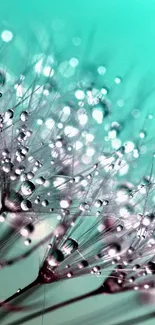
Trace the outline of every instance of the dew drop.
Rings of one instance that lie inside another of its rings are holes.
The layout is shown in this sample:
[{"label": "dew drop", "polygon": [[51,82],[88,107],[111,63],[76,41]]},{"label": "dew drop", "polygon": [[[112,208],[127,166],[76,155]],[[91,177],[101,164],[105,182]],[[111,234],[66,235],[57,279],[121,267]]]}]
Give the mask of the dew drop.
[{"label": "dew drop", "polygon": [[100,274],[100,267],[98,266],[94,266],[91,271],[91,274]]},{"label": "dew drop", "polygon": [[116,243],[115,243],[111,245],[110,246],[108,250],[108,254],[110,257],[114,257],[115,256],[119,253],[120,253],[121,249],[120,245]]},{"label": "dew drop", "polygon": [[108,200],[104,200],[103,203],[104,206],[106,206],[110,203],[109,202]]},{"label": "dew drop", "polygon": [[80,209],[81,211],[85,211],[89,210],[89,204],[86,202],[84,202],[80,204]]},{"label": "dew drop", "polygon": [[27,210],[31,209],[32,205],[30,201],[28,200],[23,200],[21,203],[21,209],[24,211],[29,211]]},{"label": "dew drop", "polygon": [[85,260],[81,261],[78,265],[79,269],[82,269],[88,266],[89,265],[87,261],[88,260]]},{"label": "dew drop", "polygon": [[120,77],[116,77],[115,79],[115,83],[118,84],[120,84],[122,80],[121,79]]},{"label": "dew drop", "polygon": [[155,274],[155,263],[151,261],[147,264],[146,270],[148,275],[149,274]]},{"label": "dew drop", "polygon": [[52,254],[48,256],[48,263],[51,267],[55,267],[59,265],[64,259],[64,255],[62,251],[58,249],[56,249],[56,250],[52,252]]},{"label": "dew drop", "polygon": [[27,121],[28,117],[28,113],[25,111],[23,111],[20,116],[21,121],[23,122]]},{"label": "dew drop", "polygon": [[36,183],[40,185],[43,185],[45,183],[45,179],[42,177],[38,177],[40,178],[36,179]]},{"label": "dew drop", "polygon": [[35,186],[32,182],[28,181],[26,181],[22,183],[21,188],[22,193],[27,196],[32,194],[35,190]]},{"label": "dew drop", "polygon": [[34,177],[34,174],[32,172],[28,172],[27,175],[27,179],[30,180]]},{"label": "dew drop", "polygon": [[28,246],[31,244],[31,239],[26,239],[24,242],[25,245]]},{"label": "dew drop", "polygon": [[41,206],[47,207],[49,203],[48,200],[43,200],[41,204],[43,205]]},{"label": "dew drop", "polygon": [[2,170],[6,173],[10,173],[12,169],[13,166],[11,162],[4,162],[3,167],[2,165]]},{"label": "dew drop", "polygon": [[95,205],[96,208],[100,208],[102,206],[103,202],[102,201],[98,199],[99,200],[96,200],[94,205]]},{"label": "dew drop", "polygon": [[145,216],[143,220],[142,219],[142,224],[147,227],[154,221],[155,217],[153,213],[152,214]]},{"label": "dew drop", "polygon": [[26,134],[23,132],[21,132],[19,133],[17,138],[19,142],[23,142],[26,138]]},{"label": "dew drop", "polygon": [[73,274],[72,272],[68,272],[67,275],[68,278],[70,278],[74,275]]},{"label": "dew drop", "polygon": [[75,239],[69,238],[64,242],[64,243],[62,247],[62,251],[64,254],[65,255],[69,255],[76,251],[78,249],[78,245],[77,241],[73,240]]},{"label": "dew drop", "polygon": [[142,139],[146,137],[146,132],[142,130],[139,134],[139,137]]},{"label": "dew drop", "polygon": [[25,227],[20,230],[20,234],[24,237],[26,237],[30,235],[34,230],[34,228],[33,224],[29,223],[31,224],[27,224]]},{"label": "dew drop", "polygon": [[4,115],[4,123],[6,123],[11,119],[13,118],[14,114],[13,110],[9,109],[9,111],[8,109]]}]

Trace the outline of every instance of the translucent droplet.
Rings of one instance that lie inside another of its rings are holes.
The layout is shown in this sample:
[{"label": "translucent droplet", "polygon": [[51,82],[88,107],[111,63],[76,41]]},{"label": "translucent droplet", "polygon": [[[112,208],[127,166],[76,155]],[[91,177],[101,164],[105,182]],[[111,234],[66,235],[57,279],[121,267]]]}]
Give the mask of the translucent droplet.
[{"label": "translucent droplet", "polygon": [[147,264],[146,268],[147,274],[155,274],[155,263],[151,261]]},{"label": "translucent droplet", "polygon": [[22,193],[27,196],[32,194],[35,190],[35,186],[32,182],[28,181],[26,181],[22,183],[21,188]]},{"label": "translucent droplet", "polygon": [[116,229],[118,232],[122,231],[123,230],[123,226],[122,225],[118,225]]},{"label": "translucent droplet", "polygon": [[20,234],[24,237],[28,237],[34,230],[34,228],[33,224],[29,223],[31,224],[28,224],[23,228],[20,230]]},{"label": "translucent droplet", "polygon": [[60,201],[60,204],[61,208],[66,209],[70,206],[71,202],[71,200],[69,199],[64,199]]},{"label": "translucent droplet", "polygon": [[4,123],[8,122],[9,120],[13,118],[14,114],[13,110],[9,109],[9,111],[8,109],[4,115]]},{"label": "translucent droplet", "polygon": [[2,154],[3,157],[5,157],[9,156],[9,153],[8,149],[3,149]]},{"label": "translucent droplet", "polygon": [[98,200],[95,201],[95,207],[100,208],[102,206],[103,202],[102,201],[98,199]]},{"label": "translucent droplet", "polygon": [[45,207],[48,206],[49,203],[48,200],[43,200],[41,204],[43,204],[41,205]]},{"label": "translucent droplet", "polygon": [[139,287],[138,286],[134,286],[134,290],[137,291],[139,290]]},{"label": "translucent droplet", "polygon": [[3,166],[2,167],[3,171],[6,173],[10,173],[11,171],[13,166],[11,162],[4,162]]},{"label": "translucent droplet", "polygon": [[80,210],[83,211],[89,210],[89,204],[85,202],[84,202],[80,204]]},{"label": "translucent droplet", "polygon": [[23,200],[21,203],[21,209],[24,211],[29,211],[27,210],[31,209],[32,205],[30,201],[28,200]]},{"label": "translucent droplet", "polygon": [[26,120],[27,122],[28,117],[28,113],[25,111],[23,111],[20,116],[21,121],[25,122]]},{"label": "translucent droplet", "polygon": [[28,246],[31,244],[31,239],[26,239],[24,242],[25,245]]},{"label": "translucent droplet", "polygon": [[94,108],[92,112],[92,116],[97,123],[100,124],[103,122],[103,111],[101,107],[97,107],[95,108]]},{"label": "translucent droplet", "polygon": [[110,257],[114,257],[115,256],[119,253],[120,253],[121,249],[120,245],[116,243],[111,245],[110,246],[108,250],[108,254]]},{"label": "translucent droplet", "polygon": [[127,280],[131,283],[133,283],[135,279],[134,277],[131,277]]},{"label": "translucent droplet", "polygon": [[81,261],[78,265],[79,269],[82,269],[89,266],[89,262],[88,264],[87,260],[85,260]]},{"label": "translucent droplet", "polygon": [[71,58],[69,62],[72,67],[76,67],[78,65],[79,61],[78,59],[73,57],[74,58]]},{"label": "translucent droplet", "polygon": [[19,133],[17,138],[19,142],[23,142],[25,140],[26,136],[27,135],[23,132],[21,132]]},{"label": "translucent droplet", "polygon": [[40,177],[36,179],[36,183],[40,185],[43,185],[45,183],[45,179],[42,177]]},{"label": "translucent droplet", "polygon": [[101,92],[103,95],[107,95],[108,91],[104,86],[101,90]]},{"label": "translucent droplet", "polygon": [[74,275],[73,274],[72,272],[68,272],[67,275],[68,278],[70,278]]},{"label": "translucent droplet", "polygon": [[142,224],[147,227],[154,221],[155,217],[155,216],[152,212],[152,214],[145,216],[142,221]]},{"label": "translucent droplet", "polygon": [[103,66],[99,66],[97,70],[100,75],[104,75],[106,71],[106,68]]},{"label": "translucent droplet", "polygon": [[118,84],[120,84],[122,80],[121,79],[120,77],[116,77],[115,79],[115,83]]},{"label": "translucent droplet", "polygon": [[139,269],[141,267],[139,266],[141,265],[137,264],[133,266],[133,271],[135,271]]},{"label": "translucent droplet", "polygon": [[73,240],[75,239],[69,238],[64,242],[64,243],[62,247],[62,251],[64,254],[65,255],[69,255],[76,251],[78,249],[78,245],[77,241]]},{"label": "translucent droplet", "polygon": [[94,266],[91,271],[91,274],[100,274],[100,267],[98,266]]},{"label": "translucent droplet", "polygon": [[83,90],[77,90],[75,93],[76,98],[80,100],[84,99],[85,98],[85,94],[84,94]]},{"label": "translucent droplet", "polygon": [[139,134],[140,138],[142,139],[146,137],[146,132],[145,131],[141,131]]},{"label": "translucent droplet", "polygon": [[64,256],[61,250],[57,249],[58,250],[53,251],[51,255],[48,256],[48,263],[51,267],[55,267],[59,265],[64,259]]},{"label": "translucent droplet", "polygon": [[103,203],[104,206],[106,206],[110,203],[109,202],[108,200],[104,200]]},{"label": "translucent droplet", "polygon": [[13,33],[12,32],[8,30],[4,30],[1,34],[1,37],[3,41],[7,43],[11,41],[13,38]]},{"label": "translucent droplet", "polygon": [[19,166],[19,167],[15,169],[15,173],[18,175],[20,175],[24,172],[25,168],[24,166]]},{"label": "translucent droplet", "polygon": [[28,172],[27,175],[27,179],[30,180],[34,177],[34,174],[32,172]]}]

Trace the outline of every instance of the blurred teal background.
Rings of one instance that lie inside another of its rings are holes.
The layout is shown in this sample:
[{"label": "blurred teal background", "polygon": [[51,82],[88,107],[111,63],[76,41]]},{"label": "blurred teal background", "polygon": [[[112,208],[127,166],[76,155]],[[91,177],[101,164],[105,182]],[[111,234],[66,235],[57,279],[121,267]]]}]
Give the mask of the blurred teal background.
[{"label": "blurred teal background", "polygon": [[[129,64],[134,64],[138,67],[143,68],[142,74],[149,69],[154,70],[155,43],[154,36],[154,25],[155,5],[154,0],[130,0],[132,1],[115,0],[103,1],[99,0],[93,1],[81,0],[77,1],[65,0],[67,1],[60,0],[56,1],[28,0],[27,1],[19,0],[13,1],[7,0],[1,4],[0,18],[1,20],[1,28],[11,29],[15,36],[13,44],[18,60],[18,67],[21,58],[23,58],[28,51],[33,53],[34,49],[40,50],[47,48],[49,40],[53,39],[55,44],[69,54],[72,49],[71,46],[73,37],[83,37],[80,46],[77,46],[75,52],[85,59],[92,59],[96,61],[103,59],[114,63],[112,68],[118,73],[119,69],[129,68]],[[6,51],[11,53],[11,49]],[[6,60],[8,55],[6,52]]]},{"label": "blurred teal background", "polygon": [[[149,77],[154,81],[155,65],[155,0],[59,0],[55,1],[49,0],[6,0],[1,2],[0,9],[0,32],[5,29],[11,30],[14,35],[13,41],[2,48],[2,56],[0,64],[5,65],[16,75],[22,72],[27,61],[37,54],[45,51],[50,41],[54,50],[68,58],[75,55],[85,62],[93,62],[105,65],[110,70],[112,75],[123,75],[133,67],[133,75],[129,76],[128,85],[128,93],[131,97],[143,75]],[[95,325],[100,324],[119,324],[125,320],[148,312],[154,309],[154,306],[142,306],[137,293],[130,293],[92,298],[44,316],[28,322],[29,325],[60,325],[81,324]],[[0,299],[5,298],[19,288],[25,286],[36,277],[42,252],[38,252],[18,265],[1,271],[0,286]],[[51,288],[45,295],[46,299],[45,306],[53,304],[76,295],[84,293],[97,286],[104,280],[90,276],[82,279],[70,280]],[[5,325],[24,314],[10,315],[9,320],[4,320]],[[147,320],[146,325],[154,325],[155,319]],[[44,292],[44,287],[37,297],[41,299]],[[143,86],[149,87],[147,79]]]}]

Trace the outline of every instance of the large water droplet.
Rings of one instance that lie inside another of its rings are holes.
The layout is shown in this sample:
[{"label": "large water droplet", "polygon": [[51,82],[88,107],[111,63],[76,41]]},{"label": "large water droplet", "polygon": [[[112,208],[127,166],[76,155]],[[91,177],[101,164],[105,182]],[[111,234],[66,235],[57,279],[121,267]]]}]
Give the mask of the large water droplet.
[{"label": "large water droplet", "polygon": [[55,267],[59,265],[64,259],[64,255],[62,251],[58,249],[57,249],[53,251],[51,255],[48,256],[48,263],[51,267]]},{"label": "large water droplet", "polygon": [[75,239],[69,238],[64,242],[64,243],[62,247],[62,251],[64,254],[65,255],[69,255],[76,251],[78,249],[78,245],[77,241],[73,240]]},{"label": "large water droplet", "polygon": [[21,188],[22,193],[27,196],[32,194],[35,190],[35,186],[32,182],[28,181],[26,181],[22,183]]},{"label": "large water droplet", "polygon": [[28,200],[23,200],[21,203],[21,209],[24,211],[29,211],[27,210],[31,209],[32,205],[30,201]]},{"label": "large water droplet", "polygon": [[28,224],[23,228],[20,230],[20,234],[24,237],[28,237],[34,230],[34,228],[33,224],[29,223],[31,224]]},{"label": "large water droplet", "polygon": [[95,201],[95,207],[100,208],[102,206],[103,202],[102,201],[98,199],[98,200]]},{"label": "large water droplet", "polygon": [[14,114],[13,110],[10,109],[6,111],[4,115],[4,123],[6,123],[11,119],[13,118]]}]

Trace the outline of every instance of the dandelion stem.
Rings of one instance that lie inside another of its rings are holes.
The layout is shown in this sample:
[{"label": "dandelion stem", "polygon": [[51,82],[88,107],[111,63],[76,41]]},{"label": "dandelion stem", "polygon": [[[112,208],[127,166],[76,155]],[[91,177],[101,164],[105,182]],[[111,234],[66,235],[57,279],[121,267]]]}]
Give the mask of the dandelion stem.
[{"label": "dandelion stem", "polygon": [[38,278],[32,282],[28,285],[22,289],[19,290],[15,293],[2,302],[0,303],[0,307],[1,307],[13,300],[17,298],[18,298],[29,290],[40,284]]}]

